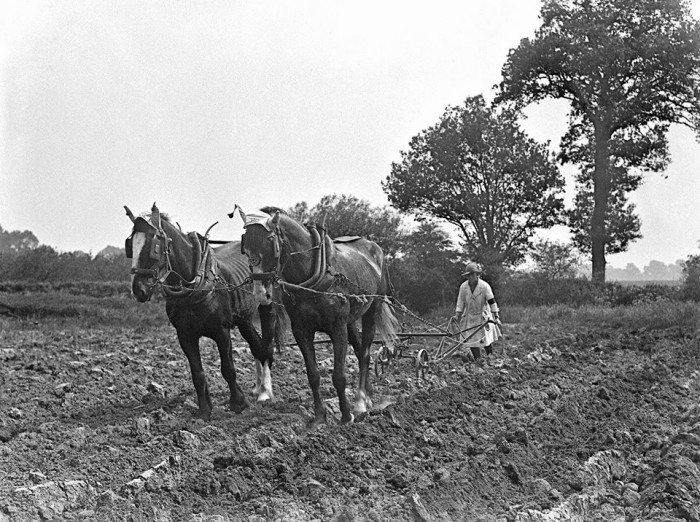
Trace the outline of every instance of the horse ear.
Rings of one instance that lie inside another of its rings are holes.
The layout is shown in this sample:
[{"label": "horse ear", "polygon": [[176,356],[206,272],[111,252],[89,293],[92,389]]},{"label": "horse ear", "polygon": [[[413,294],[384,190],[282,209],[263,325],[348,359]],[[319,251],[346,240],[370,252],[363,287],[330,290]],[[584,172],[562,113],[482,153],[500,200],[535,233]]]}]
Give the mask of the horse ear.
[{"label": "horse ear", "polygon": [[270,222],[272,228],[277,228],[277,227],[279,223],[280,216],[280,212],[279,210],[275,212],[275,213],[271,219]]},{"label": "horse ear", "polygon": [[234,210],[230,213],[228,213],[228,217],[232,219],[235,215],[235,211],[238,210],[241,217],[245,226],[246,222],[247,224],[247,216],[240,206],[236,204],[234,207]]},{"label": "horse ear", "polygon": [[161,227],[161,222],[159,209],[157,207],[155,201],[154,203],[151,210],[151,218],[152,224],[158,228],[159,230]]},{"label": "horse ear", "polygon": [[124,208],[126,212],[126,215],[129,217],[133,224],[134,221],[135,223],[135,218],[133,214],[129,208],[125,205]]}]

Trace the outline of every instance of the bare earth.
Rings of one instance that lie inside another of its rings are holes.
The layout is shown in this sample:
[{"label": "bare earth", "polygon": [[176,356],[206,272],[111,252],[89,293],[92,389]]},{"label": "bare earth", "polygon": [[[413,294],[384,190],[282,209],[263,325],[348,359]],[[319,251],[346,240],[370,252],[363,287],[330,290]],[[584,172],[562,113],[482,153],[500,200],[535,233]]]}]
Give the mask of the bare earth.
[{"label": "bare earth", "polygon": [[[620,331],[594,325],[505,324],[506,344],[481,367],[462,355],[434,365],[425,379],[416,378],[411,359],[396,360],[381,378],[374,378],[374,409],[351,425],[339,425],[330,378],[331,352],[320,344],[318,351],[330,423],[310,433],[305,430],[312,403],[301,358],[296,348],[284,348],[273,368],[276,401],[235,414],[225,409],[227,390],[218,370],[218,354],[211,341],[201,341],[213,397],[218,406],[209,422],[198,420],[189,369],[171,327],[150,331],[110,328],[96,330],[17,328],[10,317],[0,322],[0,521],[51,520],[260,521],[449,520],[506,521],[576,520],[595,521],[700,520],[700,344],[695,332],[668,330]],[[237,337],[235,359],[240,378],[251,401],[255,366],[248,350]],[[354,355],[347,360],[351,386],[357,377]],[[425,345],[430,351],[438,342],[430,339]]]}]

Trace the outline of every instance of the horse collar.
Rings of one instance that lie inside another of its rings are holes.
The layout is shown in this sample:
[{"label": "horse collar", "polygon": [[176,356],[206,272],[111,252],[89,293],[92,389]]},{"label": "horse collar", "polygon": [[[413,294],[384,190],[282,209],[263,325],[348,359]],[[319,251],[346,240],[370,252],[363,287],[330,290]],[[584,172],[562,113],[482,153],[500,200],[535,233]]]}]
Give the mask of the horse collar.
[{"label": "horse collar", "polygon": [[209,292],[204,292],[205,287],[208,280],[208,273],[212,274],[212,281],[215,281],[217,276],[216,264],[211,254],[211,247],[206,237],[202,237],[194,232],[190,234],[193,244],[196,244],[194,264],[195,275],[191,281],[187,281],[177,272],[173,270],[168,256],[168,271],[165,277],[171,274],[173,274],[180,278],[180,286],[175,288],[167,285],[163,285],[163,291],[167,299],[175,299],[179,301],[187,300],[188,305],[197,303],[205,299],[214,289],[215,285],[212,286]]}]

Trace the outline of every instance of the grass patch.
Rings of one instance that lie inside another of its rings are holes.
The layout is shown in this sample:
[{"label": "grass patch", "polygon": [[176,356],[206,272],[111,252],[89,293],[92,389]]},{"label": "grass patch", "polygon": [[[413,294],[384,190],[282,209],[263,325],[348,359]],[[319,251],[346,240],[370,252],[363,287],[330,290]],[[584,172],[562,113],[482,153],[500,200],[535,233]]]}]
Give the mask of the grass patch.
[{"label": "grass patch", "polygon": [[648,301],[626,306],[590,305],[575,307],[560,304],[551,306],[527,307],[520,306],[507,309],[501,314],[505,323],[518,323],[541,324],[552,322],[557,323],[584,325],[623,330],[659,330],[673,328],[678,328],[692,332],[697,332],[700,326],[700,304],[690,302],[663,300]]},{"label": "grass patch", "polygon": [[6,318],[3,327],[20,329],[34,328],[38,322],[41,326],[63,328],[69,325],[85,328],[110,327],[157,328],[168,324],[163,302],[152,302],[141,304],[126,296],[96,297],[58,292],[24,293],[8,293],[0,292],[0,301],[12,307],[16,317]]}]

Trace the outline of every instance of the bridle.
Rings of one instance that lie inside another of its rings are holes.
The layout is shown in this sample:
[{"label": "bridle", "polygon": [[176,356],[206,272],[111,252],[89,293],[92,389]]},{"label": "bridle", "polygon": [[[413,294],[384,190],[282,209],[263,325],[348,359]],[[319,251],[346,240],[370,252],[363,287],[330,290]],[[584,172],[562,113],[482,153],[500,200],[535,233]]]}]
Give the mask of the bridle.
[{"label": "bridle", "polygon": [[[125,243],[126,257],[130,259],[133,257],[133,235],[138,231],[148,234],[148,231],[154,231],[154,235],[151,241],[149,252],[149,260],[153,262],[150,267],[146,268],[138,267],[131,267],[130,274],[155,278],[155,281],[153,285],[162,284],[173,271],[170,260],[170,247],[173,241],[167,235],[160,224],[158,228],[141,217],[137,217],[134,222],[134,228],[131,235],[126,239]],[[144,230],[136,230],[140,228]]]},{"label": "bridle", "polygon": [[[251,280],[260,282],[265,286],[278,283],[286,287],[305,288],[315,288],[321,284],[324,275],[330,268],[326,244],[326,235],[324,225],[307,224],[306,228],[311,233],[313,244],[311,250],[316,250],[313,275],[308,279],[300,284],[294,285],[283,280],[284,263],[282,261],[283,254],[286,249],[287,261],[295,254],[300,254],[304,252],[292,252],[279,227],[271,227],[268,221],[256,221],[244,222],[244,228],[254,225],[262,226],[270,232],[265,239],[273,242],[273,252],[275,259],[275,267],[272,271],[254,273],[253,268],[262,262],[257,256],[248,256],[251,275]],[[241,252],[245,255],[245,233],[241,239]]]},{"label": "bridle", "polygon": [[[250,277],[252,281],[259,281],[266,286],[277,281],[281,278],[282,264],[281,260],[282,256],[282,245],[284,245],[284,239],[279,236],[276,229],[269,232],[265,239],[273,242],[273,253],[275,260],[275,267],[272,271],[255,273],[253,270],[254,267],[260,265],[262,261],[257,255],[250,256],[245,253],[245,233],[241,238],[241,253],[247,256],[249,261]],[[269,230],[268,226],[258,223],[250,223],[243,226],[246,228],[251,225],[256,224],[262,226],[267,230]]]},{"label": "bridle", "polygon": [[[210,231],[218,222],[209,227],[203,237],[193,231],[187,234],[194,247],[194,276],[190,281],[174,269],[171,260],[171,249],[173,242],[162,227],[160,213],[154,202],[150,221],[142,217],[134,217],[133,213],[125,206],[126,213],[133,223],[132,233],[125,241],[126,258],[133,258],[133,237],[136,232],[147,234],[153,233],[149,251],[149,259],[152,263],[149,268],[132,267],[130,271],[132,275],[149,277],[155,279],[149,286],[149,300],[155,287],[160,286],[167,300],[190,304],[196,303],[206,299],[209,294],[215,290],[218,282],[229,292],[229,287],[218,275],[218,265],[214,257],[208,238]],[[179,279],[178,285],[169,285],[165,282],[171,275]],[[241,286],[250,280],[245,280]]]}]

